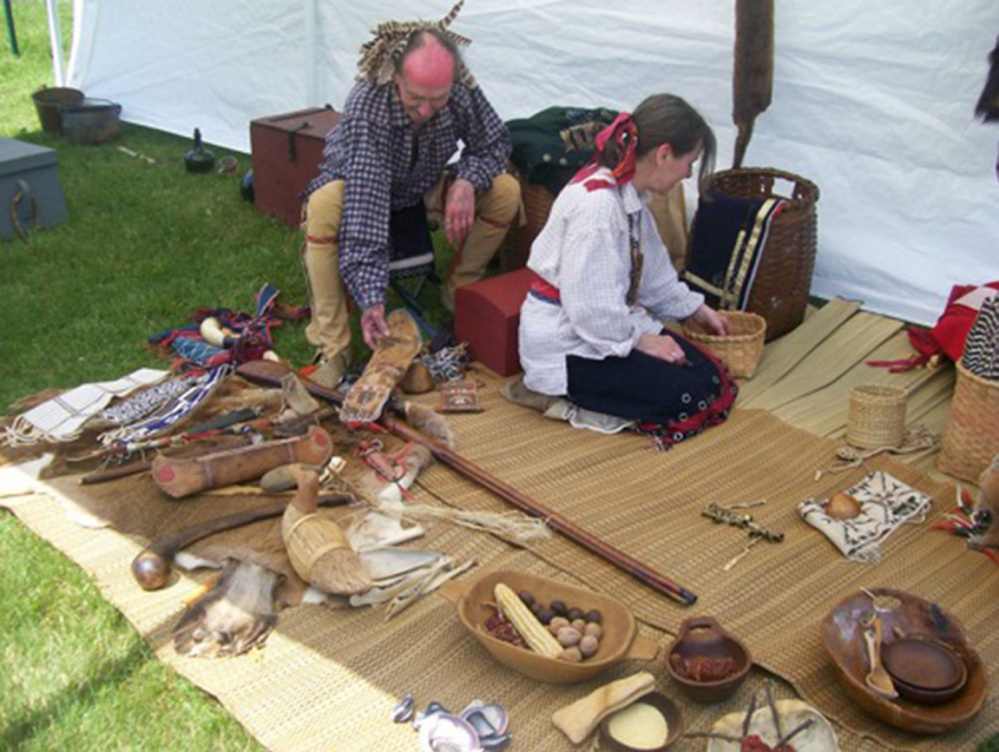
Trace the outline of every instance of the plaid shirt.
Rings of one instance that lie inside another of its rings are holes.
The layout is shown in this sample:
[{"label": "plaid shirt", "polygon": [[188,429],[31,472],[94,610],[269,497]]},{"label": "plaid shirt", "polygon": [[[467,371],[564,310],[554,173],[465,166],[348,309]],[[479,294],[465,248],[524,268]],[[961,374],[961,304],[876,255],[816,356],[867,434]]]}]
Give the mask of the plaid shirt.
[{"label": "plaid shirt", "polygon": [[479,89],[454,83],[448,104],[416,132],[413,123],[401,105],[395,83],[378,86],[364,81],[356,83],[346,101],[344,118],[328,133],[319,174],[306,188],[306,195],[334,180],[346,180],[339,236],[339,262],[341,275],[353,299],[363,309],[384,301],[388,280],[390,211],[415,205],[436,184],[461,141],[465,145],[460,159],[454,166],[455,177],[468,180],[478,192],[489,188],[495,175],[505,170],[511,150],[507,129]]}]

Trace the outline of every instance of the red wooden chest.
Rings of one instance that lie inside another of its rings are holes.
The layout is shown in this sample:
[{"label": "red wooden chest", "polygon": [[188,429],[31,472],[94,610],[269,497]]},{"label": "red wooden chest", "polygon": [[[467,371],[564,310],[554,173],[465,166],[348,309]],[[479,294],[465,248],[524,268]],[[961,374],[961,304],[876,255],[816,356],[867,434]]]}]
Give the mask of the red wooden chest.
[{"label": "red wooden chest", "polygon": [[301,200],[300,193],[317,174],[327,133],[341,119],[341,114],[328,106],[324,108],[314,108],[253,120],[250,125],[251,149],[254,189],[254,205],[257,210],[272,216],[293,227],[299,227],[301,214]]},{"label": "red wooden chest", "polygon": [[528,268],[522,268],[466,286],[457,288],[455,292],[455,334],[457,339],[468,343],[471,356],[500,376],[509,376],[520,372],[518,337],[520,310],[534,275]]}]

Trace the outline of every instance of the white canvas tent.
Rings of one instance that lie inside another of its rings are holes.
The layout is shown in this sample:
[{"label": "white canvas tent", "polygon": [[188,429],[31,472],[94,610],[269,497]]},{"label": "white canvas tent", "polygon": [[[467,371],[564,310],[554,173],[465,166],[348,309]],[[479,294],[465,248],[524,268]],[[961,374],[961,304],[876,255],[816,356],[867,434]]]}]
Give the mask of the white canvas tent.
[{"label": "white canvas tent", "polygon": [[[744,165],[772,166],[807,177],[819,185],[819,250],[812,293],[858,299],[873,310],[928,324],[937,318],[953,283],[982,283],[999,278],[999,190],[994,167],[998,129],[974,120],[972,111],[987,74],[986,58],[999,32],[999,5],[994,0],[864,1],[777,0],[774,103],[758,120]],[[382,0],[378,4],[281,0],[259,3],[188,0],[74,0],[74,31],[66,84],[123,104],[123,119],[183,135],[199,126],[209,142],[248,152],[251,119],[329,103],[340,108],[352,83],[358,48],[374,25],[387,19],[438,19],[450,9],[450,0]],[[734,0],[634,0],[628,4],[593,0],[468,0],[453,28],[473,40],[466,60],[503,119],[527,116],[554,104],[631,108],[648,93],[670,91],[689,99],[715,127],[720,147],[719,168],[730,165],[735,132],[731,120]]]}]

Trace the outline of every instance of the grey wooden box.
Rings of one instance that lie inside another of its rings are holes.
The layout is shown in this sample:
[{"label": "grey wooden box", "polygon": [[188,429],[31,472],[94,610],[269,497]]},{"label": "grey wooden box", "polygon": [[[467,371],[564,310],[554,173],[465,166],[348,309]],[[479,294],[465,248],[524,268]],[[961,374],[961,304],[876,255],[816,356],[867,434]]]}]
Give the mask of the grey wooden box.
[{"label": "grey wooden box", "polygon": [[0,239],[8,239],[35,229],[49,227],[65,220],[67,216],[64,194],[58,177],[56,152],[51,149],[11,139],[0,138]]}]

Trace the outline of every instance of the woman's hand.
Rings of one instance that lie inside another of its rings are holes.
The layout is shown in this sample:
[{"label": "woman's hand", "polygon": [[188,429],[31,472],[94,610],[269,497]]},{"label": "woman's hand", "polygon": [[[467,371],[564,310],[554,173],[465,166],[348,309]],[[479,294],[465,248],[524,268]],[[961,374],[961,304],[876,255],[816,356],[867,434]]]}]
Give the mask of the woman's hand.
[{"label": "woman's hand", "polygon": [[709,333],[721,336],[728,336],[730,333],[730,323],[728,319],[719,315],[718,313],[706,305],[702,304],[699,308],[689,319],[699,325]]},{"label": "woman's hand", "polygon": [[666,335],[645,334],[640,337],[635,349],[646,354],[673,364],[686,364],[686,356],[683,350],[673,337]]}]

